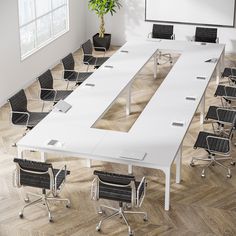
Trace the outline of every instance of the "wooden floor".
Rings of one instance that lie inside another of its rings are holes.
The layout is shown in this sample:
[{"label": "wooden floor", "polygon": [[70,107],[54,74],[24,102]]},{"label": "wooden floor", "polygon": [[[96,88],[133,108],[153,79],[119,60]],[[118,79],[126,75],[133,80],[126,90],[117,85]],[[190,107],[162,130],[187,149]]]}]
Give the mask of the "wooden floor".
[{"label": "wooden floor", "polygon": [[[148,187],[147,194],[141,209],[148,212],[149,220],[144,223],[141,216],[127,216],[136,236],[172,235],[181,236],[201,236],[205,235],[210,236],[217,235],[236,236],[236,169],[232,166],[232,179],[227,179],[225,170],[215,166],[207,170],[205,179],[201,179],[201,166],[191,167],[189,165],[192,156],[206,155],[204,151],[193,150],[193,145],[200,129],[211,129],[210,125],[199,126],[199,115],[196,114],[184,141],[183,154],[182,180],[181,184],[175,184],[175,166],[172,167],[171,192],[171,206],[170,211],[164,211],[164,174],[160,171],[144,168],[134,167],[134,174],[139,177],[146,176],[148,181]],[[106,170],[121,173],[127,173],[127,166],[102,162],[94,161],[92,168],[85,167],[85,159],[81,158],[64,157],[59,155],[49,155],[48,161],[57,167],[61,166],[66,163],[71,172],[66,185],[62,192],[61,196],[70,198],[72,206],[69,210],[62,205],[54,204],[51,207],[53,211],[54,223],[49,223],[46,212],[41,205],[26,208],[24,220],[18,217],[18,213],[24,203],[24,190],[12,187],[12,173],[14,168],[13,159],[16,155],[16,149],[10,145],[20,139],[25,129],[10,125],[9,119],[9,107],[8,103],[0,109],[0,231],[0,236],[92,236],[103,235],[116,236],[127,235],[127,228],[120,218],[115,218],[105,223],[100,233],[96,232],[95,227],[100,218],[96,211],[99,203],[90,199],[90,189],[94,170]],[[125,116],[125,97],[121,96],[104,117],[96,124],[97,128],[127,131],[135,121],[147,103],[166,76],[171,68],[168,63],[158,68],[158,79],[153,80],[153,63],[149,62],[137,77],[132,87],[132,113],[129,117]],[[206,111],[210,104],[220,104],[219,100],[213,96],[216,86],[213,80],[207,90]],[[37,98],[39,84],[35,83],[27,89],[27,97],[32,98]],[[38,101],[30,101],[29,110],[40,110],[42,104]],[[226,65],[236,66],[236,57],[229,54],[226,58]],[[35,152],[26,152],[25,157],[34,160],[40,160],[39,154]],[[57,78],[61,77],[62,66],[58,65],[53,70],[53,75]],[[81,70],[86,68],[80,65],[81,51],[76,51],[75,56]],[[57,82],[56,87],[61,88],[66,87],[64,82]],[[116,206],[116,202],[100,201],[104,203]],[[233,156],[235,156],[235,147],[233,147]],[[108,53],[113,54],[115,48]],[[179,56],[175,55],[175,62]],[[39,191],[35,189],[31,191]]]}]

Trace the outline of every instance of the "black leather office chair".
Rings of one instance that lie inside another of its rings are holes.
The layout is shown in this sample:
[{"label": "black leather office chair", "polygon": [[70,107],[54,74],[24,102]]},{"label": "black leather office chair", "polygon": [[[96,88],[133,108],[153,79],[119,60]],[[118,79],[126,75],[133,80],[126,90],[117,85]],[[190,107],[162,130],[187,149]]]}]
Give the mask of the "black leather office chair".
[{"label": "black leather office chair", "polygon": [[27,129],[30,129],[37,125],[43,118],[45,118],[48,113],[46,112],[32,112],[27,109],[27,98],[23,89],[22,89],[8,100],[10,104],[11,108],[11,120],[12,124],[17,125],[26,126]]},{"label": "black leather office chair", "polygon": [[235,163],[232,159],[231,152],[231,145],[233,133],[234,129],[235,131],[236,123],[236,118],[235,116],[229,132],[228,134],[224,133],[224,135],[220,134],[217,134],[209,132],[201,131],[198,135],[197,139],[194,145],[194,149],[200,148],[204,149],[208,153],[208,157],[204,158],[199,157],[193,157],[190,164],[193,168],[195,166],[195,162],[196,160],[205,161],[209,163],[203,168],[201,175],[204,179],[206,168],[207,168],[216,164],[226,169],[227,169],[227,178],[231,178],[231,172],[230,168],[224,165],[219,161],[224,160],[229,160],[231,161],[231,165],[235,165]]},{"label": "black leather office chair", "polygon": [[233,68],[228,67],[224,68],[224,70],[222,74],[222,78],[228,78],[229,82],[230,85],[235,86],[236,84],[236,68]]},{"label": "black leather office chair", "polygon": [[231,106],[232,108],[232,101],[233,103],[236,99],[236,87],[234,86],[227,86],[220,84],[219,86],[218,84],[216,91],[214,95],[214,96],[218,97],[217,96],[221,97],[222,106]]},{"label": "black leather office chair", "polygon": [[200,27],[196,27],[195,35],[194,37],[194,41],[198,42],[209,43],[218,43],[219,41],[217,37],[217,28],[210,28]]},{"label": "black leather office chair", "polygon": [[[66,207],[70,208],[70,200],[65,198],[59,198],[58,195],[62,188],[66,180],[66,176],[71,173],[66,168],[66,166],[64,166],[60,169],[53,168],[52,164],[33,161],[23,159],[19,159],[15,158],[14,161],[16,165],[16,169],[14,170],[13,181],[15,187],[29,186],[31,187],[38,188],[42,189],[42,194],[31,193],[27,193],[25,200],[26,204],[19,213],[19,217],[23,218],[24,209],[28,207],[36,204],[41,203],[46,207],[48,214],[49,221],[52,222],[53,220],[49,206],[48,201],[61,201],[66,203]],[[29,195],[36,197],[38,198],[30,203]]]},{"label": "black leather office chair", "polygon": [[[229,108],[213,106],[210,106],[206,115],[205,119],[206,121],[210,121],[212,124],[213,129],[214,133],[221,134],[227,134],[227,131],[225,126],[231,126],[236,116],[236,110],[234,110]],[[216,129],[214,125],[215,124],[217,125]]]},{"label": "black leather office chair", "polygon": [[104,221],[109,219],[117,215],[123,218],[128,228],[129,236],[133,235],[133,232],[126,218],[125,214],[140,214],[144,215],[144,220],[147,220],[147,212],[142,212],[126,211],[124,208],[124,204],[127,203],[131,204],[131,207],[140,207],[144,199],[146,190],[146,180],[144,176],[141,181],[142,182],[137,182],[134,176],[128,175],[123,175],[112,173],[105,172],[101,171],[94,171],[95,178],[93,181],[91,191],[91,196],[93,200],[106,199],[112,200],[120,203],[118,209],[109,206],[101,205],[100,208],[100,212],[102,212],[103,207],[114,211],[114,213],[102,219],[98,224],[96,228],[97,232],[101,230],[101,226]]},{"label": "black leather office chair", "polygon": [[[174,27],[175,26],[171,25],[153,24],[153,28],[151,33],[149,33],[148,37],[152,36],[150,37],[154,38],[165,39],[174,40],[175,38],[174,31]],[[163,54],[160,50],[159,55],[159,59],[161,59],[163,57],[167,59],[165,62],[170,62],[172,65],[173,59],[170,53],[165,53]],[[159,62],[158,60],[158,64],[162,64]]]},{"label": "black leather office chair", "polygon": [[96,68],[98,68],[105,62],[109,59],[109,57],[105,57],[106,48],[96,47],[96,48],[105,50],[104,51],[104,53],[103,57],[94,57],[93,54],[93,47],[91,41],[92,40],[88,40],[84,43],[83,43],[81,47],[84,55],[83,56],[83,63],[87,65],[92,65]]},{"label": "black leather office chair", "polygon": [[67,87],[68,89],[68,85],[71,81],[76,83],[76,85],[80,85],[84,81],[93,73],[91,72],[81,72],[75,71],[75,63],[74,58],[72,54],[73,53],[69,53],[68,55],[61,60],[64,68],[63,77],[66,81],[68,81]]},{"label": "black leather office chair", "polygon": [[[64,100],[67,96],[73,92],[73,90],[57,90],[53,89],[53,79],[52,74],[50,70],[48,70],[38,77],[38,79],[41,89],[40,95],[40,99],[44,101],[42,102],[53,102],[55,103],[59,101],[60,100]],[[42,111],[44,107],[44,103],[43,106]]]}]

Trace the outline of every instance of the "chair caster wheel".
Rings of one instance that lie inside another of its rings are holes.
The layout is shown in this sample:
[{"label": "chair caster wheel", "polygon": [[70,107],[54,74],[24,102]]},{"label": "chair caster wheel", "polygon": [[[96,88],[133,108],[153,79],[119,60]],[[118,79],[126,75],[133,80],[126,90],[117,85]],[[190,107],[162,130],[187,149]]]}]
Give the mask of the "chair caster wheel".
[{"label": "chair caster wheel", "polygon": [[105,211],[101,208],[98,208],[98,214],[102,215],[104,212]]},{"label": "chair caster wheel", "polygon": [[205,174],[201,174],[201,177],[204,178],[205,178]]},{"label": "chair caster wheel", "polygon": [[233,166],[235,166],[235,161],[232,161],[230,164]]},{"label": "chair caster wheel", "polygon": [[144,216],[143,221],[146,221],[144,222],[148,221],[148,217],[146,216]]},{"label": "chair caster wheel", "polygon": [[71,204],[69,202],[67,205],[66,203],[66,208],[70,208],[71,206]]},{"label": "chair caster wheel", "polygon": [[29,203],[30,199],[29,201],[29,198],[26,198],[24,199],[25,203]]},{"label": "chair caster wheel", "polygon": [[227,178],[231,178],[233,176],[231,174],[227,174]]},{"label": "chair caster wheel", "polygon": [[129,236],[134,236],[133,232],[131,230],[129,233]]},{"label": "chair caster wheel", "polygon": [[53,220],[51,216],[49,219],[50,224],[51,223],[53,223]]},{"label": "chair caster wheel", "polygon": [[191,167],[195,167],[195,163],[193,162],[191,162],[190,165]]},{"label": "chair caster wheel", "polygon": [[22,218],[24,217],[22,212],[19,213],[19,218],[23,219]]},{"label": "chair caster wheel", "polygon": [[99,225],[96,226],[96,231],[99,232],[100,232],[101,229]]}]

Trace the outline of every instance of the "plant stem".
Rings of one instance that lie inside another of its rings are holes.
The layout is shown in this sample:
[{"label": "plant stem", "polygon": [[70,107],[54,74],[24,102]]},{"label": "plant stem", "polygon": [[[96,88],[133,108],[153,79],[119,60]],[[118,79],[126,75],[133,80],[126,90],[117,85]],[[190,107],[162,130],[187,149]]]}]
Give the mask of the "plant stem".
[{"label": "plant stem", "polygon": [[104,24],[105,26],[104,17],[102,14],[100,17],[100,26],[99,33],[99,37],[103,38],[104,37],[105,29]]}]

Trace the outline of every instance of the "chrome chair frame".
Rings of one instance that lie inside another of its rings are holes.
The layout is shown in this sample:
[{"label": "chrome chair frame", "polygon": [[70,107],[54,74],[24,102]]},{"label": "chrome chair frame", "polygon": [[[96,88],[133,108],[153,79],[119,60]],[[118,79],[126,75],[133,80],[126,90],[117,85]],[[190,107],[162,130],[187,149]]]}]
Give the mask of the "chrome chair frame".
[{"label": "chrome chair frame", "polygon": [[[232,161],[229,163],[233,166],[235,166],[235,161],[233,161],[231,154],[231,145],[233,134],[234,129],[235,131],[235,125],[236,118],[235,116],[233,124],[231,124],[231,128],[230,131],[227,136],[229,137],[225,137],[218,135],[214,135],[209,133],[209,135],[207,135],[206,140],[207,148],[205,149],[208,154],[208,156],[207,158],[197,157],[193,157],[190,163],[190,166],[193,167],[195,166],[195,161],[197,160],[209,162],[202,170],[201,177],[204,178],[205,176],[205,172],[208,167],[213,166],[216,164],[222,167],[227,170],[227,178],[231,178],[232,177],[231,173],[231,169],[228,167],[219,162],[219,161],[224,160],[228,160]],[[220,152],[216,150],[213,148],[212,147],[210,143],[210,140],[215,140],[220,141],[218,140],[226,141],[229,148],[229,150],[225,152]],[[199,147],[193,147],[196,149]]]},{"label": "chrome chair frame", "polygon": [[[224,119],[224,117],[221,117],[220,112],[221,111],[227,111],[232,113],[233,114],[233,118],[236,115],[236,110],[232,109],[228,107],[218,107],[216,110],[216,112],[217,120],[214,120],[210,122],[212,125],[213,132],[216,134],[223,135],[229,135],[229,133],[230,129],[226,129],[225,126],[232,126],[232,122],[234,121],[229,122],[231,121]],[[208,121],[209,120],[205,118],[205,122],[207,123]],[[217,125],[216,129],[214,125],[215,124]],[[235,114],[234,116],[234,112]]]},{"label": "chrome chair frame", "polygon": [[[141,206],[145,197],[146,191],[146,179],[144,176],[138,186],[137,191],[135,191],[135,187],[134,180],[130,180],[132,181],[130,183],[126,185],[116,184],[104,182],[97,176],[93,180],[91,190],[91,199],[94,200],[99,200],[99,182],[110,186],[124,188],[130,187],[132,192],[131,199],[131,207],[133,207],[137,208]],[[148,219],[147,212],[133,211],[126,210],[126,205],[121,202],[119,202],[119,208],[115,208],[105,205],[100,205],[99,208],[98,213],[101,214],[103,213],[103,208],[105,208],[114,211],[114,213],[105,217],[101,220],[99,222],[96,227],[96,230],[100,232],[101,228],[103,222],[112,218],[115,216],[118,216],[122,217],[128,228],[128,232],[129,236],[133,236],[133,232],[129,223],[125,215],[126,214],[139,214],[144,215],[143,221],[147,221]],[[143,193],[140,199],[139,197],[140,191],[141,186],[145,186],[144,187]]]},{"label": "chrome chair frame", "polygon": [[[19,164],[15,163],[16,164],[16,168],[13,173],[13,186],[18,188],[22,187],[21,183],[20,182],[20,172],[21,170],[25,172],[33,174],[42,175],[48,174],[50,177],[50,189],[47,193],[45,189],[43,189],[42,194],[38,194],[30,192],[27,192],[26,195],[25,199],[24,199],[27,204],[23,206],[22,210],[19,213],[19,217],[22,218],[24,217],[24,211],[27,207],[41,203],[45,206],[48,213],[48,216],[49,222],[53,222],[53,220],[50,208],[48,203],[49,201],[53,201],[66,202],[66,207],[69,208],[71,204],[69,199],[65,198],[58,198],[58,195],[61,191],[66,181],[66,176],[67,170],[65,165],[60,169],[54,177],[53,173],[52,168],[48,168],[48,171],[42,172],[32,171],[21,168]],[[57,179],[59,175],[63,170],[65,173],[64,182],[60,185],[60,189],[58,189],[56,183],[57,183]],[[37,199],[30,202],[29,194],[30,195],[36,197],[37,197]]]}]

